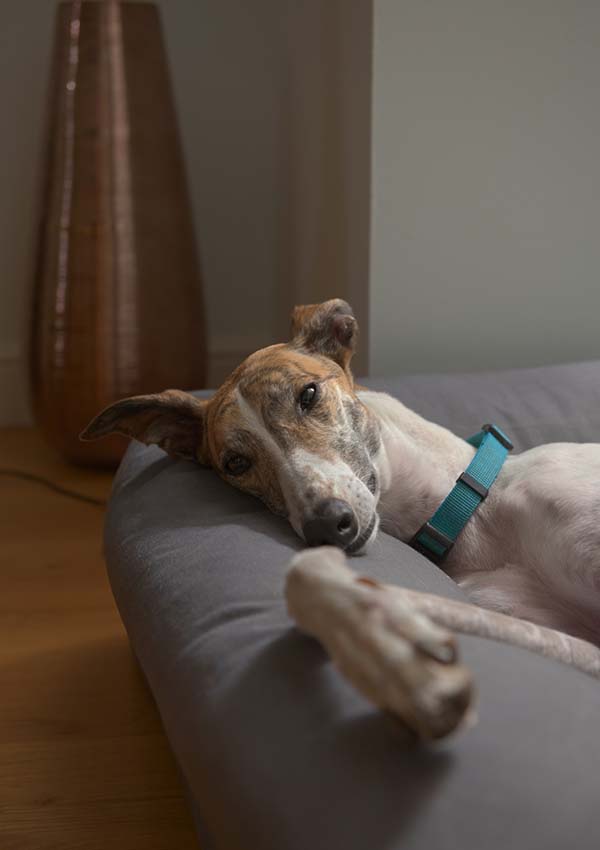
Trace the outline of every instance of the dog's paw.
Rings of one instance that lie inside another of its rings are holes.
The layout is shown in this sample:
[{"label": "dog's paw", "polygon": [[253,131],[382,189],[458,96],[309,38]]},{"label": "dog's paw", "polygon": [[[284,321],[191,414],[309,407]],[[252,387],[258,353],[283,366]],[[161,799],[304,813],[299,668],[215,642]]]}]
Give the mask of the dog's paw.
[{"label": "dog's paw", "polygon": [[311,634],[321,642],[342,674],[365,696],[376,705],[398,717],[421,738],[431,739],[443,737],[458,728],[468,716],[473,700],[472,678],[468,670],[458,662],[456,644],[451,633],[437,626],[403,597],[401,589],[379,584],[370,579],[358,577],[346,566],[343,553],[331,546],[305,551],[294,558],[287,578],[286,595],[289,611],[301,629]]}]

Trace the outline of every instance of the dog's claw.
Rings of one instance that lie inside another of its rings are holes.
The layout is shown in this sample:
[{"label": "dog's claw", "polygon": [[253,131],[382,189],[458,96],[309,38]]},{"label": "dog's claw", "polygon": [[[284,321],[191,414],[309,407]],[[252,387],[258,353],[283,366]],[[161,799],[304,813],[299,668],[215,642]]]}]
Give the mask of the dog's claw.
[{"label": "dog's claw", "polygon": [[446,639],[417,639],[415,646],[418,650],[430,656],[430,657],[443,664],[454,664],[457,660],[458,654],[456,642],[452,636]]},{"label": "dog's claw", "polygon": [[365,578],[358,578],[346,567],[343,554],[337,549],[323,547],[305,552],[295,558],[288,576],[286,591],[289,611],[300,627],[320,640],[341,672],[373,703],[400,718],[422,738],[439,738],[455,730],[466,718],[473,699],[472,681],[469,671],[458,663],[456,644],[452,635],[419,612],[394,589]]}]

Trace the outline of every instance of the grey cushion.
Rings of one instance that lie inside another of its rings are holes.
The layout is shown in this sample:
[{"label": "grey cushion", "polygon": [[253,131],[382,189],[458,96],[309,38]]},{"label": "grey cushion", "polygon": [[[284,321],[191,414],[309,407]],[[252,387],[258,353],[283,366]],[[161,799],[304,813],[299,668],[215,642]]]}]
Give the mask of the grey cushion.
[{"label": "grey cushion", "polygon": [[[567,666],[495,642],[461,637],[462,655],[475,673],[479,694],[479,724],[465,734],[432,747],[409,745],[388,719],[370,706],[339,677],[316,642],[295,631],[281,602],[285,566],[299,544],[286,522],[269,514],[259,502],[228,487],[209,471],[169,459],[158,449],[132,444],[116,478],[106,526],[106,557],[113,590],[133,647],[154,694],[207,847],[234,850],[376,850],[447,848],[501,850],[508,848],[597,848],[600,793],[600,684]],[[410,377],[366,382],[394,393],[412,408],[466,436],[491,419],[509,432],[520,448],[555,439],[600,440],[600,364],[593,363],[483,375]],[[386,581],[460,598],[461,592],[439,569],[398,541],[382,534],[370,553],[354,560],[359,571]]]}]

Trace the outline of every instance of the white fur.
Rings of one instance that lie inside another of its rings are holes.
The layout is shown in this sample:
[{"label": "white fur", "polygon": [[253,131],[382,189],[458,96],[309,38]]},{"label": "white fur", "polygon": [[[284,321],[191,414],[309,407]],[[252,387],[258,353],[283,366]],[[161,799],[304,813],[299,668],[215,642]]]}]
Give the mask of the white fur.
[{"label": "white fur", "polygon": [[[376,501],[371,492],[344,461],[331,462],[319,455],[300,448],[291,453],[289,463],[295,479],[298,483],[297,488],[298,500],[302,499],[301,487],[309,483],[317,492],[321,490],[324,495],[346,501],[352,508],[359,523],[359,534],[371,524],[376,508]],[[373,538],[376,532],[374,528]],[[293,527],[297,530],[292,521]]]},{"label": "white fur", "polygon": [[271,456],[274,462],[274,467],[277,471],[277,476],[286,504],[290,521],[295,531],[301,536],[301,522],[300,503],[298,499],[292,470],[287,456],[265,425],[262,415],[244,398],[238,386],[235,391],[236,400],[241,414],[244,427],[260,441],[264,448]]},{"label": "white fur", "polygon": [[[307,488],[312,489],[314,502],[331,497],[347,501],[353,509],[359,524],[359,534],[371,524],[376,510],[376,500],[366,486],[345,462],[340,459],[334,463],[319,455],[299,448],[288,454],[283,451],[266,426],[260,412],[244,397],[239,388],[236,388],[236,400],[245,428],[256,437],[273,460],[279,482],[286,504],[290,523],[299,536],[303,536],[302,528],[305,517],[307,502],[305,495]],[[375,537],[377,530],[376,524],[371,537]]]},{"label": "white fur", "polygon": [[[560,444],[545,445],[508,458],[487,498],[468,523],[443,567],[461,585],[474,601],[483,606],[600,642],[600,446],[595,444]],[[383,448],[378,459],[382,488],[379,509],[383,528],[406,542],[435,511],[474,454],[474,449],[449,431],[422,418],[385,393],[360,392],[359,397],[381,420]]]},{"label": "white fur", "polygon": [[332,547],[301,551],[291,562],[286,583],[286,596],[289,613],[303,630],[317,638],[326,649],[339,670],[374,704],[396,715],[422,738],[445,736],[474,718],[472,676],[459,662],[457,648],[451,633],[456,631],[504,641],[570,664],[600,680],[600,649],[586,642],[559,632],[458,601],[395,586],[384,585],[355,575],[346,565],[344,554]]},{"label": "white fur", "polygon": [[[441,737],[462,725],[472,714],[472,682],[469,672],[460,664],[450,630],[498,639],[545,654],[600,678],[600,445],[555,444],[540,447],[507,459],[488,496],[469,521],[443,566],[479,607],[356,578],[344,565],[344,554],[330,546],[300,553],[293,561],[286,585],[288,609],[300,627],[319,639],[341,671],[373,703],[396,714],[421,737]],[[427,421],[387,394],[361,390],[358,397],[379,422],[381,439],[374,461],[380,483],[374,495],[342,458],[333,460],[299,446],[285,453],[266,426],[262,416],[237,389],[237,401],[244,425],[272,458],[293,528],[300,536],[307,511],[324,496],[342,499],[351,505],[359,523],[359,534],[369,527],[377,510],[384,530],[407,542],[435,511],[474,456],[475,449],[448,430]],[[351,430],[340,387],[334,385],[344,429]]]},{"label": "white fur", "polygon": [[[544,446],[507,459],[489,494],[469,522],[443,565],[479,607],[358,578],[347,569],[343,553],[330,547],[302,552],[293,560],[286,585],[287,608],[300,627],[320,640],[342,673],[373,703],[395,714],[421,737],[443,737],[472,717],[472,684],[468,671],[459,664],[449,630],[501,640],[568,663],[600,679],[600,445],[555,444]],[[474,448],[449,431],[425,420],[385,393],[359,392],[360,400],[376,415],[381,427],[381,445],[375,461],[380,480],[381,494],[378,505],[383,529],[407,542],[437,508],[474,455]],[[345,495],[349,486],[339,464],[328,467],[317,457],[303,459],[317,474],[333,479]]]},{"label": "white fur", "polygon": [[275,461],[281,466],[285,466],[286,462],[286,458],[285,454],[268,429],[265,424],[261,413],[254,408],[245,398],[237,386],[235,393],[236,401],[239,408],[243,424],[245,428],[262,442],[266,450],[271,453]]}]

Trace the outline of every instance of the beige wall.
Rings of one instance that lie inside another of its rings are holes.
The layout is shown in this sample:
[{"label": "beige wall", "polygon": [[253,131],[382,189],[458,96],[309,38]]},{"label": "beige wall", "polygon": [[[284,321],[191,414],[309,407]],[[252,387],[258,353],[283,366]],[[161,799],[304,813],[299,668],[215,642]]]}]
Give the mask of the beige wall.
[{"label": "beige wall", "polygon": [[[370,111],[370,0],[307,0],[301,4],[286,0],[162,0],[161,8],[205,280],[212,381],[217,381],[249,351],[286,337],[290,307],[296,302],[339,295],[352,299],[367,331],[368,219]],[[10,116],[9,132],[0,134],[0,269],[0,423],[26,420],[26,337],[35,240],[38,177],[54,4],[45,0],[30,0],[5,7],[0,35],[0,98]]]},{"label": "beige wall", "polygon": [[213,383],[252,349],[286,338],[292,305],[341,295],[352,300],[366,330],[362,368],[366,360],[369,198],[371,0],[254,0],[179,0],[163,4],[163,15],[204,266],[211,341]]},{"label": "beige wall", "polygon": [[[282,53],[276,0],[259,0],[251,6],[241,0],[166,0],[161,8],[205,278],[212,373],[220,376],[243,352],[272,341],[282,325],[277,323],[279,305],[276,291],[280,259],[274,249],[277,240],[282,160],[280,130]],[[0,99],[11,118],[8,131],[0,134],[0,268],[0,422],[18,422],[28,419],[26,358],[29,309],[36,235],[38,195],[49,61],[53,34],[54,3],[42,0],[9,4],[3,12],[0,49]]]},{"label": "beige wall", "polygon": [[26,359],[28,315],[36,236],[38,184],[51,35],[54,17],[52,4],[41,0],[3,4],[0,31],[0,100],[3,116],[0,142],[0,423],[22,423],[28,419],[27,376]]},{"label": "beige wall", "polygon": [[514,366],[600,356],[600,153],[600,4],[576,0],[427,0],[375,0],[374,41],[373,183],[371,266],[371,363],[374,373]]},{"label": "beige wall", "polygon": [[[290,0],[169,0],[161,5],[205,275],[213,378],[217,379],[247,351],[285,336],[288,309],[294,302],[340,295],[353,301],[365,330],[370,326],[372,369],[381,372],[517,365],[598,356],[600,171],[597,163],[600,7],[580,0],[455,1],[375,0],[372,168],[369,172],[370,123],[371,0],[307,0],[302,5]],[[35,242],[37,194],[53,8],[47,0],[8,4],[0,33],[0,97],[8,117],[0,142],[0,422],[17,422],[26,419],[26,334]],[[373,193],[369,268],[369,190]]]},{"label": "beige wall", "polygon": [[251,4],[240,0],[166,0],[161,7],[205,279],[212,377],[218,378],[246,352],[274,341],[280,329],[277,287],[280,259],[277,249],[280,224],[278,219],[284,162],[281,146],[281,96],[283,51],[279,32],[280,22],[277,0],[257,0]]},{"label": "beige wall", "polygon": [[334,297],[345,297],[353,306],[361,327],[361,342],[353,365],[357,373],[366,373],[368,349],[368,296],[370,203],[372,0],[306,0],[302,3],[289,0],[284,4],[285,86],[283,96],[283,148],[286,152],[282,197],[283,257],[281,280],[285,288],[284,308],[287,313],[293,304],[318,302]]}]

